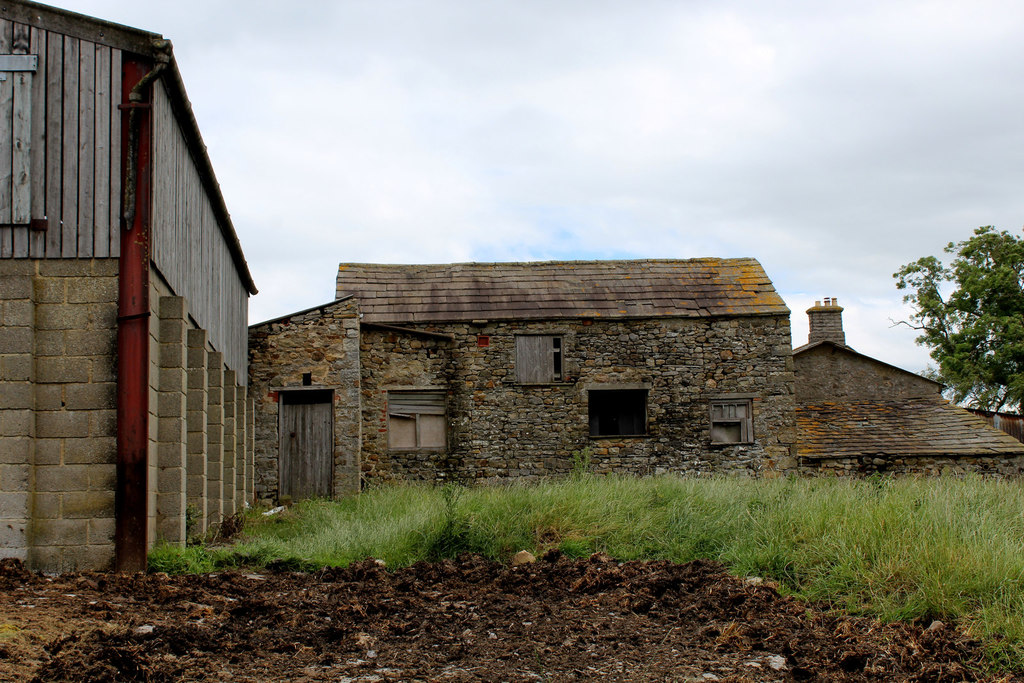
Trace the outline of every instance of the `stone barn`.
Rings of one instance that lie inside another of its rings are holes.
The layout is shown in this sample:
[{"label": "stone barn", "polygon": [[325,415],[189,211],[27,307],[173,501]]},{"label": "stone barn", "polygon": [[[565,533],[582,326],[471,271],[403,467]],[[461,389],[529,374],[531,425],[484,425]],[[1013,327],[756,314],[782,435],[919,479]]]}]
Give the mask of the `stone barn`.
[{"label": "stone barn", "polygon": [[800,471],[813,474],[862,475],[875,473],[928,474],[975,472],[988,475],[1018,475],[1024,472],[1024,443],[989,425],[984,419],[943,399],[941,384],[859,353],[846,345],[839,300],[827,298],[809,309],[809,343],[794,350],[798,431],[797,448]]},{"label": "stone barn", "polygon": [[23,558],[31,568],[53,571],[108,568],[145,569],[147,549],[158,539],[177,544],[234,513],[252,496],[251,413],[247,396],[247,299],[256,291],[217,182],[168,41],[161,36],[22,0],[0,0],[0,555]]},{"label": "stone barn", "polygon": [[342,264],[338,271],[336,301],[250,327],[250,392],[255,402],[256,492],[263,499],[335,496],[358,490],[368,482],[395,480],[490,482],[564,474],[583,464],[597,471],[641,474],[735,472],[756,475],[793,467],[794,403],[789,311],[755,259],[710,259],[425,265]]}]

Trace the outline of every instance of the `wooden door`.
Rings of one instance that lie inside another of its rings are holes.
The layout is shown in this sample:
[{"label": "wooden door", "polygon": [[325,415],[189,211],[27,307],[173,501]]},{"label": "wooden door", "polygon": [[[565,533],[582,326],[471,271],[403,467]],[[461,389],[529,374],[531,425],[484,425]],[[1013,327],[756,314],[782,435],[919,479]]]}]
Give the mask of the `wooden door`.
[{"label": "wooden door", "polygon": [[333,434],[333,390],[307,390],[303,391],[281,391],[280,396],[280,425],[279,496],[289,496],[294,500],[316,497],[330,497],[332,492]]}]

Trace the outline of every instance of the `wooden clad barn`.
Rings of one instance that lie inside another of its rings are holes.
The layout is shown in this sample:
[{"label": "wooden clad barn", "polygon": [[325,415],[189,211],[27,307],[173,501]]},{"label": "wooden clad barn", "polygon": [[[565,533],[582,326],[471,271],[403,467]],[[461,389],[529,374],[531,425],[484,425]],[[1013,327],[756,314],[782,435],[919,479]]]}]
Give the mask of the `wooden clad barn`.
[{"label": "wooden clad barn", "polygon": [[169,42],[161,36],[22,0],[0,0],[0,416],[0,556],[22,557],[33,567],[49,570],[144,567],[147,549],[157,540],[179,543],[230,515],[252,497],[251,414],[247,397],[247,300],[256,291],[194,117]]}]

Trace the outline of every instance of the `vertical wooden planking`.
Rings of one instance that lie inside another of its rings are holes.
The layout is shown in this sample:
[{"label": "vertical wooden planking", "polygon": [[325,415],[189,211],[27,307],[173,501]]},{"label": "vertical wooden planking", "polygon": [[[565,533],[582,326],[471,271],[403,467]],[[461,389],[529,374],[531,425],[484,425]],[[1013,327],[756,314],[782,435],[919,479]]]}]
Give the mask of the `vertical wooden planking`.
[{"label": "vertical wooden planking", "polygon": [[[28,247],[27,226],[30,220],[31,202],[31,136],[32,86],[33,76],[31,72],[21,72],[10,75],[13,86],[12,196],[11,210],[12,222],[17,226],[13,230],[13,257],[24,258],[28,256]],[[27,54],[29,50],[30,36],[29,26],[22,24],[13,24],[13,52],[17,54]]]},{"label": "vertical wooden planking", "polygon": [[119,106],[122,97],[121,90],[122,85],[121,72],[121,51],[112,49],[110,57],[110,105],[111,109],[110,122],[110,188],[109,252],[111,257],[118,257],[120,252],[121,174],[121,112]]},{"label": "vertical wooden planking", "polygon": [[33,74],[26,72],[12,74],[13,91],[12,193],[11,208],[12,223],[22,227],[14,229],[14,256],[23,258],[28,256],[28,226],[31,216],[31,156],[32,90]]},{"label": "vertical wooden planking", "polygon": [[78,117],[78,142],[77,169],[78,183],[77,210],[77,257],[93,257],[94,207],[94,177],[96,150],[95,111],[95,44],[82,40],[80,44],[79,54]]},{"label": "vertical wooden planking", "polygon": [[164,234],[163,223],[165,219],[163,196],[165,172],[162,145],[163,141],[162,130],[162,104],[159,85],[155,83],[152,87],[151,107],[150,111],[153,123],[152,148],[153,189],[152,194],[153,209],[151,213],[151,259],[157,266],[176,294],[181,294],[175,286],[176,284],[170,275],[162,258],[164,253],[162,241]]},{"label": "vertical wooden planking", "polygon": [[110,238],[110,140],[111,132],[110,117],[111,113],[110,100],[111,96],[110,83],[110,47],[96,44],[95,49],[95,99],[94,104],[95,156],[93,173],[95,184],[93,222],[93,256],[101,258],[109,256]]},{"label": "vertical wooden planking", "polygon": [[62,176],[63,143],[62,139],[63,63],[64,39],[58,34],[48,34],[46,44],[47,49],[46,82],[46,213],[49,223],[45,240],[45,256],[50,258],[61,257],[62,228],[61,221],[63,189]]},{"label": "vertical wooden planking", "polygon": [[184,281],[192,281],[196,274],[189,269],[190,256],[194,249],[194,243],[188,240],[188,226],[191,215],[191,207],[187,198],[190,182],[189,168],[186,164],[185,152],[186,146],[182,143],[172,112],[167,118],[168,135],[173,137],[174,141],[173,168],[173,182],[170,193],[174,204],[174,240],[177,245],[188,245],[178,253],[178,266],[179,276]]},{"label": "vertical wooden planking", "polygon": [[[31,217],[41,219],[46,216],[46,189],[47,167],[46,133],[47,107],[46,99],[47,87],[47,33],[41,29],[32,28],[30,38],[31,51],[38,56],[37,70],[32,80],[32,119],[31,123],[32,137],[31,164]],[[42,258],[45,254],[46,233],[41,231],[28,231],[29,250],[28,255],[33,258]]]},{"label": "vertical wooden planking", "polygon": [[167,93],[160,86],[154,86],[155,162],[153,261],[175,293],[188,299],[190,312],[199,326],[207,330],[211,346],[224,354],[225,364],[239,373],[240,384],[245,384],[246,351],[247,293],[239,277],[207,192],[176,118]]},{"label": "vertical wooden planking", "polygon": [[[13,83],[8,73],[8,79],[0,82],[0,258],[10,258],[13,254],[13,229],[8,224],[12,222],[11,201],[12,179],[12,137],[11,133],[13,125]],[[13,26],[11,21],[0,20],[0,53],[10,53],[13,48]]]},{"label": "vertical wooden planking", "polygon": [[197,275],[190,269],[191,257],[196,250],[195,243],[189,240],[195,209],[191,200],[191,193],[193,186],[188,160],[187,145],[183,144],[176,132],[176,124],[172,115],[167,122],[168,128],[175,129],[174,168],[174,190],[175,204],[179,205],[174,213],[174,225],[175,239],[179,245],[187,245],[187,249],[182,249],[179,258],[178,268],[181,275],[181,279],[190,282]]},{"label": "vertical wooden planking", "polygon": [[279,431],[280,447],[280,488],[282,496],[289,496],[296,500],[314,497],[326,497],[330,495],[331,471],[333,447],[332,404],[329,397],[330,392],[309,392],[326,396],[303,396],[296,392],[283,393],[280,405],[280,427]]},{"label": "vertical wooden planking", "polygon": [[63,183],[61,219],[61,229],[62,235],[61,256],[67,258],[75,258],[77,249],[77,234],[78,166],[77,161],[78,145],[79,53],[80,44],[78,39],[64,36],[63,82],[62,151],[62,177]]}]

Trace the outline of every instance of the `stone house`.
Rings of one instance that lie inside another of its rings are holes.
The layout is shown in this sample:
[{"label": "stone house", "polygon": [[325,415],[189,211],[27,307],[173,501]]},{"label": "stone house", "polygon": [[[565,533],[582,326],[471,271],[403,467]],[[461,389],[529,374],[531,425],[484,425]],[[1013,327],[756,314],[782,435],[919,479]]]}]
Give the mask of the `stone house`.
[{"label": "stone house", "polygon": [[208,157],[168,41],[157,35],[22,0],[0,0],[0,556],[19,557],[41,570],[145,568],[147,550],[157,538],[176,543],[235,512],[252,492],[251,411],[247,397],[247,299],[256,291]]},{"label": "stone house", "polygon": [[1018,475],[1024,472],[1024,444],[986,423],[984,419],[946,401],[941,395],[943,385],[860,353],[847,346],[842,323],[842,309],[837,300],[827,298],[809,309],[809,342],[793,350],[797,404],[797,452],[800,472],[815,474],[861,475],[874,473],[923,474],[974,472],[985,474]]},{"label": "stone house", "polygon": [[336,301],[250,327],[250,394],[255,401],[256,491],[259,498],[334,496],[358,490],[368,482],[400,479],[490,482],[564,474],[583,461],[598,472],[651,473],[768,472],[792,467],[795,435],[789,311],[759,264],[750,258],[673,260],[415,265],[342,264],[338,272]]}]

